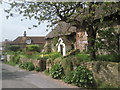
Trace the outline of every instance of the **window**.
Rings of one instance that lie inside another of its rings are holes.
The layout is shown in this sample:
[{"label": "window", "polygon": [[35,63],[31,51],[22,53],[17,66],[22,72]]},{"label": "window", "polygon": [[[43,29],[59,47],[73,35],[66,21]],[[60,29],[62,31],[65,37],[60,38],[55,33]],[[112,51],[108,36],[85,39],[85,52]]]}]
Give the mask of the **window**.
[{"label": "window", "polygon": [[31,39],[27,39],[29,40],[26,40],[26,44],[31,44]]}]

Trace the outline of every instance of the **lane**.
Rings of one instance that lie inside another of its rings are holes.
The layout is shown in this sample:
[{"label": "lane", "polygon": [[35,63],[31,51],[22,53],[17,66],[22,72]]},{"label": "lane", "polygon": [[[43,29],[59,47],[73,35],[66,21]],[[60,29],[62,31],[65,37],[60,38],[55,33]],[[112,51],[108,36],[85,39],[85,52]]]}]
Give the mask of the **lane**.
[{"label": "lane", "polygon": [[38,87],[28,82],[27,82],[23,79],[21,78],[24,77],[25,74],[23,73],[25,72],[21,73],[15,69],[13,69],[13,68],[3,64],[2,67],[2,88],[38,88]]},{"label": "lane", "polygon": [[2,81],[3,79],[2,86],[4,88],[76,88],[76,86],[69,85],[63,82],[63,81],[52,79],[51,77],[47,76],[40,72],[39,73],[35,72],[31,72],[23,70],[19,68],[4,64],[2,66]]}]

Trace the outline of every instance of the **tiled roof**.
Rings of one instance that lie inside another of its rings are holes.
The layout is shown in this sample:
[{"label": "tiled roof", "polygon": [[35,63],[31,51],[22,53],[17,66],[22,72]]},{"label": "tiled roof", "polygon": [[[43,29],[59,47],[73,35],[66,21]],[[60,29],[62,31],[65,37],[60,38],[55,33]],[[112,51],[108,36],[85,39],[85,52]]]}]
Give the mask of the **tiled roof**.
[{"label": "tiled roof", "polygon": [[29,39],[33,42],[30,44],[44,44],[45,42],[45,37],[38,37],[26,36],[27,37],[22,36],[17,38],[10,44],[25,44],[27,39],[28,41]]}]

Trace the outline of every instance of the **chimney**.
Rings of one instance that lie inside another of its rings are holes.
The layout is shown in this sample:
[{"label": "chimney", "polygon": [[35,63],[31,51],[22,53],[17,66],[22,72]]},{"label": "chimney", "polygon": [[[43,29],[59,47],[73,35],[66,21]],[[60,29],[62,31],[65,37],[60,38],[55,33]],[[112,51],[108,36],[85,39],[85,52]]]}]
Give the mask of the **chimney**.
[{"label": "chimney", "polygon": [[24,31],[24,37],[26,37],[26,31]]}]

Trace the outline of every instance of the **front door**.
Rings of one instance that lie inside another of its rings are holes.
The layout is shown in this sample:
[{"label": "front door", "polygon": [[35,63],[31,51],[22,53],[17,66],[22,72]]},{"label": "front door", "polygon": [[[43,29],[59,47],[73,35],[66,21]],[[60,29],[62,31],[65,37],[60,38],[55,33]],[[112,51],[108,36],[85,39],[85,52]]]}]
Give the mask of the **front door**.
[{"label": "front door", "polygon": [[60,51],[63,56],[63,45],[60,45]]}]

